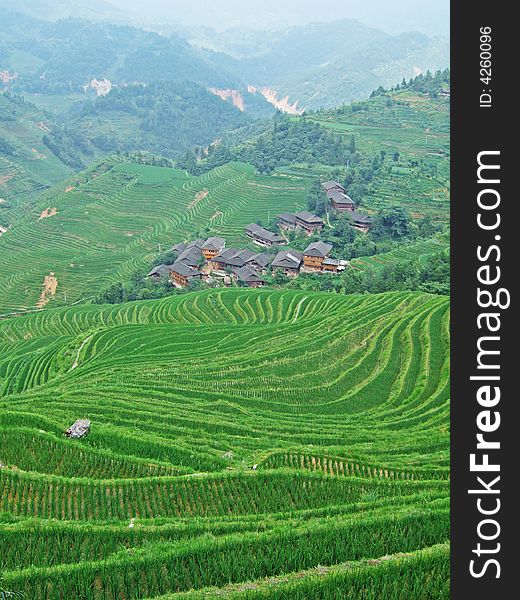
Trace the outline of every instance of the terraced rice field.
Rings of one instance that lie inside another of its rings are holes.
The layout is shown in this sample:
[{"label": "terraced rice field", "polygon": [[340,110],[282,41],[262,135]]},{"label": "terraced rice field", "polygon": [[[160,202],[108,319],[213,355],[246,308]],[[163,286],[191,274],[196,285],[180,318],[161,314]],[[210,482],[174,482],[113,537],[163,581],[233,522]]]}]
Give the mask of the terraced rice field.
[{"label": "terraced rice field", "polygon": [[410,260],[417,259],[421,262],[426,261],[431,256],[448,249],[449,245],[449,240],[444,237],[440,236],[423,240],[406,245],[386,253],[352,259],[351,264],[355,269],[362,270],[372,269],[379,270],[388,265]]},{"label": "terraced rice field", "polygon": [[[17,222],[0,239],[0,315],[21,308],[35,308],[39,302],[45,278],[52,272],[57,281],[56,293],[46,296],[47,306],[75,302],[92,296],[112,283],[127,280],[137,269],[149,267],[153,255],[170,248],[174,243],[199,236],[220,235],[225,237],[229,245],[248,242],[243,230],[247,224],[261,219],[265,222],[280,212],[304,208],[308,180],[292,176],[256,177],[251,166],[237,163],[225,165],[200,177],[190,177],[184,171],[128,163],[108,162],[55,187],[42,195],[33,211]],[[42,214],[53,215],[42,219]]]},{"label": "terraced rice field", "polygon": [[[172,598],[346,598],[359,599],[448,598],[449,565],[448,298],[415,293],[351,296],[296,291],[244,290],[235,288],[107,307],[88,305],[53,309],[0,321],[0,565],[6,589],[23,590],[31,600]],[[93,430],[84,440],[68,440],[62,433],[76,418],[90,418]]]}]

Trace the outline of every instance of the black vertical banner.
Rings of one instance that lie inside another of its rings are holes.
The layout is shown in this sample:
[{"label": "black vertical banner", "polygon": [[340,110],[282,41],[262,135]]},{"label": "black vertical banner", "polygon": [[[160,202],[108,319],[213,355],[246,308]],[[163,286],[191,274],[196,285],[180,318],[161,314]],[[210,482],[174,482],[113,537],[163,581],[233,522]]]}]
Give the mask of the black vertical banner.
[{"label": "black vertical banner", "polygon": [[520,230],[517,219],[520,197],[510,189],[513,178],[519,171],[518,150],[508,148],[519,132],[516,101],[518,44],[520,37],[510,2],[452,1],[451,22],[451,77],[452,191],[451,195],[452,255],[451,474],[452,480],[452,599],[457,600],[502,599],[517,595],[513,581],[520,572],[516,555],[520,502],[512,488],[518,481],[520,455],[516,441],[520,439],[516,406],[519,401],[513,381],[516,372],[520,374],[520,351],[517,343],[518,335],[517,302],[511,288],[519,271]]}]

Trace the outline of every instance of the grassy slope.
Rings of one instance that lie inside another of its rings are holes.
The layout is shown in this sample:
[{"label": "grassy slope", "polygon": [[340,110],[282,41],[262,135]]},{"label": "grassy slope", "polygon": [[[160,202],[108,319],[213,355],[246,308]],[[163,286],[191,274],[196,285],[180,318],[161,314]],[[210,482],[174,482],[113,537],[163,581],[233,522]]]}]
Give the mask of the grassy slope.
[{"label": "grassy slope", "polygon": [[[44,277],[53,271],[58,280],[58,287],[54,302],[73,302],[93,295],[111,283],[127,279],[138,268],[146,268],[161,246],[163,251],[179,241],[210,233],[224,235],[229,245],[246,243],[244,228],[248,223],[261,219],[265,222],[279,212],[304,208],[308,180],[289,176],[256,177],[251,166],[240,164],[229,164],[195,179],[177,170],[126,163],[108,163],[113,168],[107,172],[92,170],[56,187],[39,198],[36,208],[0,238],[0,252],[3,258],[0,268],[0,313],[23,307],[34,307],[38,301]],[[57,208],[57,215],[40,220],[41,212],[47,208]],[[197,194],[205,189],[209,192],[202,200],[196,201]]]},{"label": "grassy slope", "polygon": [[[396,577],[409,592],[424,592],[426,597],[445,597],[448,568],[445,550],[426,550],[447,540],[449,531],[448,299],[416,293],[392,293],[374,296],[342,296],[323,293],[233,289],[203,292],[117,306],[76,306],[0,321],[0,394],[4,408],[0,417],[0,489],[0,511],[12,515],[0,525],[0,537],[8,542],[0,560],[8,589],[24,589],[31,598],[137,598],[276,577],[275,590],[261,581],[233,590],[278,598],[334,597],[337,586],[354,597],[400,598]],[[94,431],[83,441],[65,440],[61,433],[75,418],[90,417]],[[282,574],[337,564],[341,566],[325,573],[308,572],[286,582]],[[355,578],[340,564],[354,560]],[[403,552],[411,555],[378,561],[380,557]]]}]

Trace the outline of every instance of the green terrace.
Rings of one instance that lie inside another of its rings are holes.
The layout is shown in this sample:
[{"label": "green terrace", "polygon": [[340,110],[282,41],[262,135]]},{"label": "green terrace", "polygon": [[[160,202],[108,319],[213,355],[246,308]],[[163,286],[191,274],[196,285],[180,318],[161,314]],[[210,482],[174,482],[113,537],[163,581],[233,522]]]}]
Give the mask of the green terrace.
[{"label": "green terrace", "polygon": [[[29,599],[58,600],[65,596],[88,600],[126,598],[228,597],[321,597],[318,590],[335,586],[361,600],[364,589],[385,590],[385,598],[400,600],[399,589],[424,589],[434,598],[446,597],[449,524],[449,307],[446,297],[408,292],[350,296],[311,292],[233,288],[206,291],[120,305],[81,305],[50,309],[0,321],[0,537],[3,550],[0,559],[6,589],[24,591]],[[68,439],[62,433],[79,417],[91,420],[91,433],[80,439]]]},{"label": "green terrace", "polygon": [[239,245],[248,239],[244,232],[246,225],[259,219],[266,221],[279,212],[304,209],[308,180],[289,175],[255,176],[253,166],[232,162],[198,177],[188,176],[185,172],[172,169],[109,161],[80,174],[41,195],[35,209],[15,223],[0,239],[0,314],[24,308],[40,308],[50,303],[70,303],[89,298],[112,283],[128,279],[136,269],[148,267],[154,255],[169,248],[174,242],[195,237],[200,233],[223,236],[230,244]]}]

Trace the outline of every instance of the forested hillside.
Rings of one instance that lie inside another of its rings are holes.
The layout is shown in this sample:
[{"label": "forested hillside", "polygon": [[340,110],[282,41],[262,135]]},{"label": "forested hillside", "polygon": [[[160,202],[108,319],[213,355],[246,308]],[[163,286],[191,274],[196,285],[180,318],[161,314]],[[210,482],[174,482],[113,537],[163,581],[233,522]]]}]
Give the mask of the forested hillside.
[{"label": "forested hillside", "polygon": [[[169,157],[176,157],[181,152],[197,146],[206,147],[229,132],[252,121],[251,113],[241,110],[194,83],[155,82],[149,85],[136,85],[113,90],[110,94],[79,104],[67,114],[69,126],[88,138],[100,150],[107,152],[117,150],[130,151],[143,150]],[[250,111],[256,115],[253,107]],[[275,111],[268,110],[267,114]]]},{"label": "forested hillside", "polygon": [[284,110],[294,111],[337,106],[345,102],[366,97],[379,86],[390,87],[402,78],[446,67],[449,63],[447,40],[430,38],[420,33],[405,33],[393,36],[348,19],[266,32],[215,32],[208,29],[184,32],[191,42],[170,31],[168,36],[128,26],[69,19],[53,22],[37,20],[27,15],[5,13],[0,24],[0,69],[14,78],[8,86],[19,92],[35,94],[78,94],[94,80],[108,80],[113,85],[162,81],[190,81],[244,98],[252,109],[265,111],[267,101]]},{"label": "forested hillside", "polygon": [[155,33],[132,27],[70,19],[53,22],[40,21],[24,15],[7,13],[0,22],[0,68],[17,75],[11,83],[12,89],[26,93],[63,94],[82,91],[82,86],[88,85],[92,79],[108,79],[114,84],[160,81],[192,81],[206,86],[227,87],[244,87],[242,80],[211,64],[207,58],[179,37],[164,37]]}]

